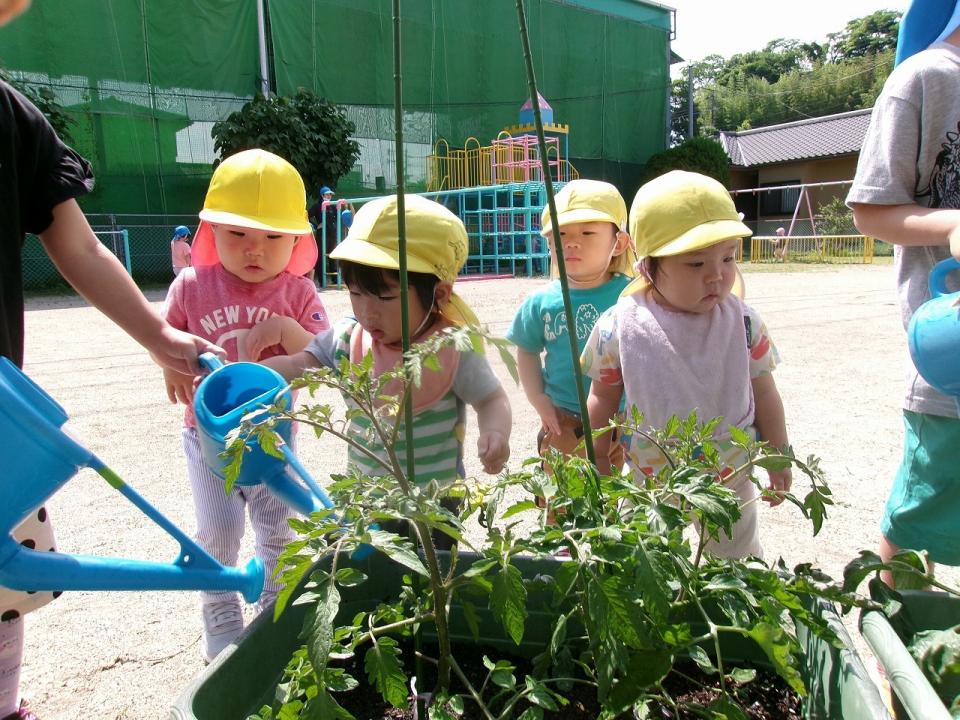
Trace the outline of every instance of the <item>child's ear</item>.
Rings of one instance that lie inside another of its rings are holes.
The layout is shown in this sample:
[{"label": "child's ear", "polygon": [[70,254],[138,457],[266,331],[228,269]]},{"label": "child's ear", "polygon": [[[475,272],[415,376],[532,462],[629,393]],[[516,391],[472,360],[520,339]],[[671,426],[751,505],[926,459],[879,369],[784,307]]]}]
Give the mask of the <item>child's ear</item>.
[{"label": "child's ear", "polygon": [[616,257],[624,253],[632,242],[630,236],[626,231],[618,230],[616,233],[616,243],[612,257]]},{"label": "child's ear", "polygon": [[442,306],[449,300],[453,290],[453,283],[446,281],[441,281],[437,283],[434,292],[434,296],[438,306]]}]

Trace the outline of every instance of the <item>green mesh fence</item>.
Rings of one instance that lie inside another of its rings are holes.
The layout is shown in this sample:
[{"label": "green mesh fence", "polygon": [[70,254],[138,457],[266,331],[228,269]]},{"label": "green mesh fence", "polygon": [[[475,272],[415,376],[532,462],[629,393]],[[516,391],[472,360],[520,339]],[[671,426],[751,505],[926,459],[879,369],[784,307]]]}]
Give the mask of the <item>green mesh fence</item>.
[{"label": "green mesh fence", "polygon": [[[81,204],[90,213],[195,214],[201,203],[214,156],[211,125],[240,107],[260,88],[256,6],[255,0],[123,0],[45,0],[0,31],[0,64],[39,89],[48,88],[73,117],[72,144],[92,162],[98,179],[96,191]],[[643,162],[666,143],[670,11],[633,0],[526,0],[541,93],[554,108],[556,122],[569,125],[569,157],[582,176],[609,179],[627,193],[634,191]],[[527,94],[513,0],[404,0],[405,153],[411,190],[425,187],[426,157],[440,136],[456,147],[472,136],[487,145],[503,127],[515,125]],[[284,95],[304,86],[344,106],[355,124],[363,154],[354,170],[340,181],[339,196],[389,191],[394,180],[390,3],[385,0],[267,0],[267,40],[274,91]]]},{"label": "green mesh fence", "polygon": [[[133,276],[139,281],[169,280],[169,238],[176,224],[195,225],[215,158],[211,133],[213,124],[239,108],[261,88],[256,0],[45,0],[0,31],[0,65],[35,88],[51,92],[72,117],[71,144],[93,163],[97,189],[80,203],[98,230],[128,229]],[[667,131],[668,66],[671,11],[635,0],[525,0],[540,90],[553,109],[554,122],[569,126],[567,157],[583,177],[610,180],[629,198],[637,188],[645,159],[664,148]],[[439,138],[455,149],[471,138],[487,146],[502,129],[516,125],[527,93],[514,0],[404,0],[404,152],[408,192],[426,190],[427,160]],[[395,181],[391,16],[389,0],[265,0],[267,49],[272,89],[286,95],[303,86],[345,107],[362,150],[355,168],[337,184],[338,197],[365,197],[392,191]],[[52,271],[35,239],[28,242],[24,276],[28,289],[47,285]]]}]

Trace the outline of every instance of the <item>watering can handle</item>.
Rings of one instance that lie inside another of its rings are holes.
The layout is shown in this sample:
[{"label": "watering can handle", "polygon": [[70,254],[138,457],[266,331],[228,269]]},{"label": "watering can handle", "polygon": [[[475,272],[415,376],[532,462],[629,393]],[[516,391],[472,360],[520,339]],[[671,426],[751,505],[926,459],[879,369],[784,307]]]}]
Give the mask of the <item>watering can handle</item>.
[{"label": "watering can handle", "polygon": [[951,257],[937,263],[930,272],[928,282],[930,293],[932,298],[936,298],[949,293],[946,287],[946,276],[952,272],[960,269],[960,262],[955,258]]},{"label": "watering can handle", "polygon": [[199,355],[198,360],[201,367],[209,372],[212,372],[224,366],[224,363],[217,356],[212,353],[207,352]]}]

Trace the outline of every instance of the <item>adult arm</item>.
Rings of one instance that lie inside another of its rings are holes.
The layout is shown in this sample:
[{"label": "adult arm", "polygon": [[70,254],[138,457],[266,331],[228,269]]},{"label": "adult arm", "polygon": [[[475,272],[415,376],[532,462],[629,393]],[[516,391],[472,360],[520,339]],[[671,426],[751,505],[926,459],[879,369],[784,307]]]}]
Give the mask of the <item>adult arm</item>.
[{"label": "adult arm", "polygon": [[39,236],[47,253],[65,279],[85,298],[148,350],[156,362],[177,372],[197,374],[200,370],[197,361],[197,354],[204,352],[213,352],[221,356],[225,354],[222,349],[203,339],[173,328],[158,315],[115,256],[99,242],[75,200],[69,199],[53,207],[53,222]]}]

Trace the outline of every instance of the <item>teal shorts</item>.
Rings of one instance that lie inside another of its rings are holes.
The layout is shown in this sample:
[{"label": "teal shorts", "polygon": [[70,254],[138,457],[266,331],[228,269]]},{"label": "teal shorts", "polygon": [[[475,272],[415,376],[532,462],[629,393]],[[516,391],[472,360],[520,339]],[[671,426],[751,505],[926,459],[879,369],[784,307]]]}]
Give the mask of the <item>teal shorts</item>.
[{"label": "teal shorts", "polygon": [[905,435],[903,459],[887,502],[881,526],[883,534],[891,543],[902,548],[927,551],[934,562],[950,565],[960,565],[960,436],[960,419],[917,413],[904,410]]}]

